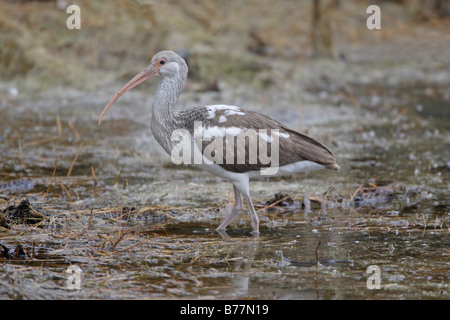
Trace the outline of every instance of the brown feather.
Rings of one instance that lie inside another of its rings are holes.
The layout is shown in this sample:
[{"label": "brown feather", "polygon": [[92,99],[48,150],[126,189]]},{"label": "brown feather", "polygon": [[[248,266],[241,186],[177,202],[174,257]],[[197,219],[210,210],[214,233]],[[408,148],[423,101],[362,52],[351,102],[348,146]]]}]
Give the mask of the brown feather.
[{"label": "brown feather", "polygon": [[[226,109],[219,109],[215,111],[215,115],[212,119],[208,119],[209,114],[206,108],[203,117],[203,126],[205,129],[217,127],[225,129],[232,127],[253,129],[257,132],[262,129],[266,129],[268,137],[272,134],[271,129],[278,129],[280,134],[279,137],[279,167],[304,160],[312,161],[322,165],[330,169],[338,170],[339,168],[335,161],[335,157],[331,150],[322,143],[304,134],[297,132],[270,118],[262,114],[252,111],[248,111],[240,110],[245,115],[237,114],[225,115]],[[237,164],[236,138],[234,145],[234,159],[227,159],[233,163],[227,163],[226,150],[226,145],[225,141],[222,152],[223,158],[222,163],[217,163],[228,171],[237,172],[242,172],[255,171],[265,167],[268,167],[272,164],[262,164],[258,158],[257,164],[251,164],[249,160],[249,142],[246,138],[245,149],[245,164]],[[204,150],[212,141],[202,141],[202,150]],[[219,122],[221,115],[227,119],[223,122]],[[282,134],[289,134],[289,138],[283,138]],[[270,151],[267,151],[269,157],[271,155]]]}]

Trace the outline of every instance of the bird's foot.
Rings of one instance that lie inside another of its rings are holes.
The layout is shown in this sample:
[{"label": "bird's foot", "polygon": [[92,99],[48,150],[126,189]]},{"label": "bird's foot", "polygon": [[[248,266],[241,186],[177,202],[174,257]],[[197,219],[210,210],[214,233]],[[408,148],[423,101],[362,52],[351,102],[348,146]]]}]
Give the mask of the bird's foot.
[{"label": "bird's foot", "polygon": [[229,235],[227,233],[225,229],[221,229],[217,228],[216,231],[223,239],[231,239]]},{"label": "bird's foot", "polygon": [[254,215],[250,215],[251,221],[252,232],[251,233],[252,235],[258,237],[259,235],[259,219],[257,215],[256,214]]},{"label": "bird's foot", "polygon": [[259,233],[260,235],[259,231],[253,231],[251,232],[252,236],[257,237],[259,237]]}]

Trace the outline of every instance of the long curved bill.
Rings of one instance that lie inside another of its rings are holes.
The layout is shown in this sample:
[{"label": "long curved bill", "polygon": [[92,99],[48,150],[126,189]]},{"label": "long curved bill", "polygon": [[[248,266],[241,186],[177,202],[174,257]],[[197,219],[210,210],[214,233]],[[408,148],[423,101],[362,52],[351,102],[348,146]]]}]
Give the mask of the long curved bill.
[{"label": "long curved bill", "polygon": [[128,91],[137,86],[148,79],[158,75],[160,75],[159,70],[153,63],[146,68],[135,76],[116,93],[108,103],[103,110],[98,120],[98,124],[100,125],[105,114],[116,101],[124,94]]}]

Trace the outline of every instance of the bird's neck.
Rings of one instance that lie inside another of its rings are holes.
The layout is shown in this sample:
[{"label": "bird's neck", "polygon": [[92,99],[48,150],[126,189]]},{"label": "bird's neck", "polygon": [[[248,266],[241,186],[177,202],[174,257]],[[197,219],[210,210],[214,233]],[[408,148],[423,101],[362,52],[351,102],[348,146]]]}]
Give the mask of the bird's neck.
[{"label": "bird's neck", "polygon": [[165,150],[170,154],[172,147],[171,134],[177,127],[176,111],[174,110],[176,102],[184,87],[186,79],[183,77],[177,78],[163,77],[162,81],[153,99],[151,124],[152,132],[155,138]]}]

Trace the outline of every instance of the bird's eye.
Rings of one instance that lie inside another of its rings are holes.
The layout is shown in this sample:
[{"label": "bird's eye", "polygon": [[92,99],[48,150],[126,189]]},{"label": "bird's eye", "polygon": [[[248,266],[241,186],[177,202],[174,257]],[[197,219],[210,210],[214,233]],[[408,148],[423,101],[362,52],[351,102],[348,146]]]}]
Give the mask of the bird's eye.
[{"label": "bird's eye", "polygon": [[159,62],[160,65],[164,65],[166,62],[166,60],[165,59],[161,59]]}]

